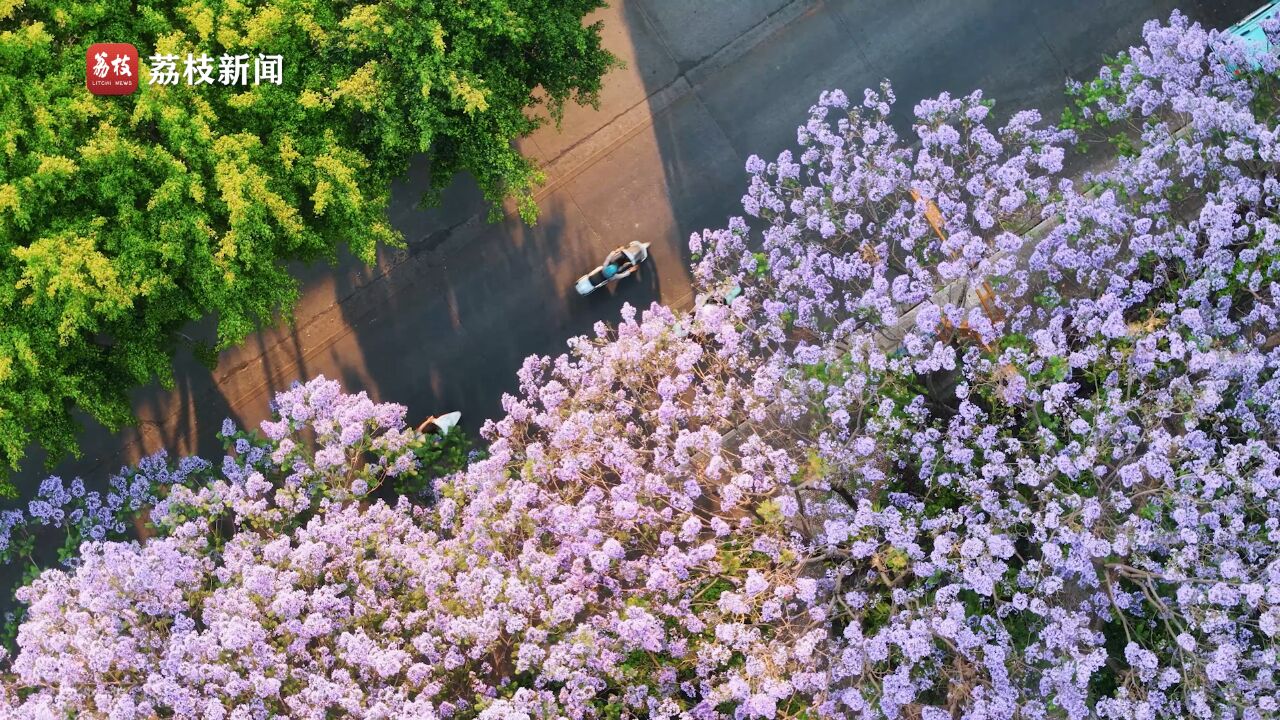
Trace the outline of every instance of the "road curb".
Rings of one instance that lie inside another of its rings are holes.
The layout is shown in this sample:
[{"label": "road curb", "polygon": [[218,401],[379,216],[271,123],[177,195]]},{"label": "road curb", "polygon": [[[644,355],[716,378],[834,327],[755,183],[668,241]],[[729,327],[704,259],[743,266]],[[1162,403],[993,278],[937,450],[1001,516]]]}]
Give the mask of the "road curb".
[{"label": "road curb", "polygon": [[[532,194],[536,201],[543,200],[634,135],[653,124],[654,118],[683,98],[695,92],[717,73],[742,58],[763,42],[821,4],[819,0],[792,0],[715,52],[682,71],[668,84],[650,93],[601,127],[572,145],[540,167],[547,175],[547,181]],[[477,214],[445,231],[450,233],[463,228],[486,225],[482,216]],[[458,248],[460,244],[446,240],[430,252],[438,254]],[[514,208],[508,205],[504,213],[507,217],[515,216]]]},{"label": "road curb", "polygon": [[[638,101],[604,125],[572,145],[539,168],[547,174],[547,182],[535,190],[533,198],[540,203],[607,155],[612,150],[652,125],[656,117],[682,99],[692,94],[716,73],[742,58],[767,39],[817,7],[822,0],[792,0],[718,50],[678,74],[672,81]],[[403,266],[416,261],[431,267],[441,267],[444,258],[465,246],[489,225],[483,213],[478,213],[448,228],[431,233],[445,236],[429,250],[409,253],[392,264],[378,278],[388,277]],[[516,217],[515,207],[508,202],[503,212],[506,218]],[[694,295],[691,290],[680,301],[690,301]]]},{"label": "road curb", "polygon": [[711,75],[735,63],[767,39],[796,20],[811,12],[822,4],[821,0],[794,0],[786,5],[776,10],[763,20],[712,54],[700,60],[682,74],[687,77],[694,90],[702,86]]},{"label": "road curb", "polygon": [[691,92],[693,88],[684,75],[679,75],[675,80],[636,103],[608,123],[570,147],[540,168],[546,173],[548,181],[534,193],[535,200],[543,200],[597,161],[615,147],[621,144],[643,129],[652,125],[654,117]]},{"label": "road curb", "polygon": [[611,121],[569,148],[541,167],[548,175],[548,182],[535,192],[534,199],[541,200],[593,164],[597,159],[641,130],[653,124],[653,119],[681,99],[699,89],[710,77],[742,58],[764,41],[820,4],[820,0],[794,0],[777,10],[715,52],[682,71],[667,85],[651,93]]}]

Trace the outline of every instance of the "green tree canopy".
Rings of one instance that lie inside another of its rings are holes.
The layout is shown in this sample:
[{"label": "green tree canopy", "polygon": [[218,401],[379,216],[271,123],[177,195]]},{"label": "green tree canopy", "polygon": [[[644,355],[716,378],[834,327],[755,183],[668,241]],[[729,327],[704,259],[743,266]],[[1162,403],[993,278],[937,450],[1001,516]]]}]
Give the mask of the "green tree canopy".
[{"label": "green tree canopy", "polygon": [[[533,189],[542,178],[536,167],[512,147],[512,140],[532,131],[548,118],[529,112],[541,102],[555,119],[567,102],[595,103],[602,75],[618,61],[600,46],[599,23],[584,27],[583,16],[604,4],[598,0],[387,0],[359,3],[328,0],[156,0],[0,0],[0,454],[14,470],[34,442],[55,458],[76,450],[73,410],[81,409],[111,428],[130,421],[127,389],[156,379],[169,384],[179,328],[203,317],[217,318],[217,350],[234,344],[281,312],[287,316],[299,292],[285,262],[335,258],[339,242],[370,262],[378,244],[402,242],[385,215],[390,183],[417,153],[430,152],[432,201],[458,171],[471,171],[494,208],[513,197],[526,221],[534,219]],[[247,84],[149,85],[152,54],[176,54],[180,74],[188,55],[282,55],[283,82],[253,84],[252,59]],[[85,56],[92,42],[132,42],[142,56],[138,92],[118,97],[94,97],[85,88]]]}]

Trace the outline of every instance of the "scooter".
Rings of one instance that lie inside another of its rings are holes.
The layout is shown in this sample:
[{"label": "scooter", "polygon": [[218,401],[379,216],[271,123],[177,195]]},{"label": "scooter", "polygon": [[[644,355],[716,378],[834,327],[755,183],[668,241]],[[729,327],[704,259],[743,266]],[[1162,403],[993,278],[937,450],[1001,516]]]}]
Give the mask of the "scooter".
[{"label": "scooter", "polygon": [[603,286],[634,273],[638,266],[648,258],[648,249],[651,243],[634,241],[628,245],[617,248],[607,255],[604,263],[580,278],[574,286],[579,295],[586,296]]},{"label": "scooter", "polygon": [[459,422],[461,415],[459,411],[453,411],[440,416],[431,416],[418,425],[416,429],[418,433],[431,434],[437,434],[441,436],[447,435],[452,428]]},{"label": "scooter", "polygon": [[705,293],[700,293],[695,296],[694,306],[696,310],[707,304],[731,305],[736,298],[743,293],[741,286],[731,280],[722,282],[711,290]]}]

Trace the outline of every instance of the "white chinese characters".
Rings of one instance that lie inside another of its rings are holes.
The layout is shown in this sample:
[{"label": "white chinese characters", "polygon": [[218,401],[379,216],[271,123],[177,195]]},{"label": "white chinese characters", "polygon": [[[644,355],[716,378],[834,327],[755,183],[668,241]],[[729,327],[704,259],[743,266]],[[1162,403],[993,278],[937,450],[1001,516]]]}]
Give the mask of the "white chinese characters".
[{"label": "white chinese characters", "polygon": [[93,55],[95,61],[92,70],[94,76],[100,78],[106,78],[109,73],[115,76],[131,77],[132,73],[130,68],[128,55],[118,54],[107,64],[108,52],[98,52]]},{"label": "white chinese characters", "polygon": [[132,77],[132,72],[129,65],[129,57],[119,53],[110,63],[115,75],[122,76]]},{"label": "white chinese characters", "polygon": [[184,77],[187,85],[213,84],[213,59],[203,52],[199,58],[193,58],[192,54],[188,53],[185,62]]},{"label": "white chinese characters", "polygon": [[270,83],[278,85],[282,84],[282,55],[265,55],[259,54],[255,60],[254,68],[255,78],[254,83]]},{"label": "white chinese characters", "polygon": [[219,83],[226,85],[247,85],[248,55],[224,55],[219,58]]},{"label": "white chinese characters", "polygon": [[[178,55],[157,53],[150,57],[150,85],[177,85],[180,78],[188,85],[216,84],[225,85],[249,85],[249,54],[236,55],[224,54],[218,57],[216,66],[212,57],[202,52],[198,57],[188,52],[179,73],[179,59]],[[266,84],[282,85],[283,79],[283,56],[259,54],[253,60],[253,85]]]}]

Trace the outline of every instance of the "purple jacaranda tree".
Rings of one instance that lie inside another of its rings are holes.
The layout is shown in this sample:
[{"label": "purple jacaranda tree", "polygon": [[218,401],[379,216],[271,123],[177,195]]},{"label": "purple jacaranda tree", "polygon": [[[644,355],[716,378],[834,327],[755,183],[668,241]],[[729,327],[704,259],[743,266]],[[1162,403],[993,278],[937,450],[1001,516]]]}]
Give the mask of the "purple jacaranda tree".
[{"label": "purple jacaranda tree", "polygon": [[[699,291],[741,287],[738,298],[685,313],[657,306],[571,342],[567,355],[527,359],[502,417],[483,428],[490,456],[437,483],[430,506],[368,499],[386,477],[415,471],[402,408],[344,394],[321,378],[281,394],[259,434],[223,428],[232,452],[221,466],[179,466],[150,513],[158,533],[145,543],[89,539],[72,568],[47,570],[21,593],[29,607],[0,700],[13,717],[760,718],[1261,718],[1276,715],[1276,634],[1280,632],[1280,334],[1274,57],[1248,58],[1241,48],[1174,15],[1084,86],[1069,130],[1048,128],[1030,111],[994,125],[982,95],[922,101],[910,143],[887,124],[894,97],[886,85],[854,107],[841,92],[825,93],[798,134],[799,151],[748,163],[747,217],[690,239]],[[1065,151],[1092,138],[1110,139],[1119,156],[1076,183],[1062,176]]]},{"label": "purple jacaranda tree", "polygon": [[740,344],[729,309],[714,308],[692,323],[657,307],[639,321],[628,315],[616,330],[576,342],[572,358],[531,358],[521,372],[522,398],[506,398],[506,418],[487,427],[490,458],[437,485],[432,507],[358,501],[389,472],[396,471],[413,434],[402,427],[403,409],[338,394],[336,383],[319,379],[282,394],[260,440],[242,438],[215,478],[173,485],[151,514],[159,535],[145,544],[86,542],[75,571],[47,571],[21,594],[30,605],[12,668],[20,687],[43,688],[23,701],[23,713],[82,711],[138,718],[169,711],[180,715],[329,717],[334,713],[373,717],[596,715],[611,704],[628,713],[676,714],[694,698],[705,714],[724,703],[749,702],[760,709],[826,688],[816,653],[826,631],[807,627],[822,612],[786,520],[797,512],[779,493],[799,470],[787,451],[789,429],[769,422],[770,381]]},{"label": "purple jacaranda tree", "polygon": [[[1032,155],[1045,173],[1060,170],[1052,134],[1023,133],[1027,147],[986,142],[999,184],[958,174],[958,191],[927,183],[938,145],[963,146],[965,115],[981,113],[975,98],[923,102],[917,109],[919,149],[850,153],[851,137],[884,137],[883,92],[831,129],[822,125],[845,98],[826,95],[801,133],[801,163],[748,161],[753,183],[743,205],[767,222],[756,253],[742,223],[691,239],[704,285],[729,275],[760,310],[749,314],[783,347],[775,357],[823,415],[811,433],[832,486],[823,533],[805,541],[835,549],[846,562],[832,568],[841,653],[828,667],[838,715],[1168,717],[1272,714],[1280,572],[1276,424],[1276,281],[1274,57],[1247,58],[1239,47],[1175,16],[1169,25],[1148,24],[1145,41],[1084,89],[1078,131],[1113,133],[1122,156],[1083,182],[1039,183],[1032,164],[1009,161]],[[841,164],[867,172],[876,187],[847,203],[830,177]],[[1025,187],[1046,224],[1021,238],[1008,231]],[[939,289],[948,280],[952,286],[987,284],[992,296],[978,303]],[[868,200],[875,200],[880,248],[860,234]],[[918,265],[892,263],[899,248],[923,254]],[[922,200],[934,199],[943,222],[931,222]],[[1014,116],[1009,125],[1022,131],[1027,116]]]}]

